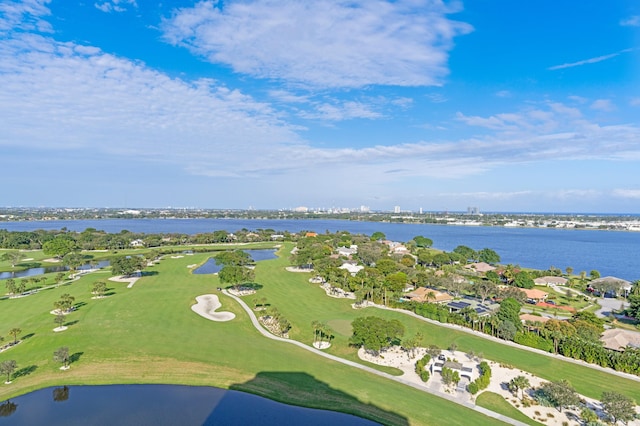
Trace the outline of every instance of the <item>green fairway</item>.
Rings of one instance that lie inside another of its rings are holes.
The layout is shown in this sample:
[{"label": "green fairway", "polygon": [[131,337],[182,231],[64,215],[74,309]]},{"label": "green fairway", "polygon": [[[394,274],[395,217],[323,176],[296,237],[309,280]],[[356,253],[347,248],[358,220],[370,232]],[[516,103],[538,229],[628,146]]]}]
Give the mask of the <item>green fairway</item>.
[{"label": "green fairway", "polygon": [[476,400],[476,404],[483,407],[496,412],[533,426],[538,426],[542,424],[528,417],[510,404],[500,395],[489,391],[485,391],[478,396]]},{"label": "green fairway", "polygon": [[[0,387],[0,401],[42,387],[66,384],[153,383],[208,385],[247,391],[284,402],[351,413],[387,424],[435,424],[445,415],[451,424],[468,424],[469,418],[479,424],[498,424],[494,420],[436,397],[317,356],[300,348],[263,338],[253,327],[246,313],[232,300],[220,294],[222,309],[236,313],[236,319],[223,323],[211,322],[190,311],[195,296],[214,292],[219,283],[214,275],[192,275],[187,265],[204,262],[209,255],[198,254],[177,259],[167,258],[158,265],[148,268],[147,275],[129,289],[126,283],[108,282],[110,297],[98,300],[91,299],[90,289],[93,282],[110,276],[105,272],[90,274],[73,283],[22,298],[0,300],[0,322],[5,338],[10,328],[21,327],[23,343],[0,354],[0,360],[16,359],[19,372],[12,384]],[[257,268],[258,281],[265,286],[263,290],[272,303],[286,309],[288,302],[281,303],[275,297],[288,282],[277,282],[279,278],[289,277],[289,285],[293,275],[284,271],[272,278],[270,269],[279,270],[285,260],[263,261]],[[64,293],[74,295],[78,309],[67,316],[68,331],[54,333],[53,303]],[[314,315],[302,316],[305,303],[297,308],[301,316],[290,314],[296,336],[311,342],[310,323]],[[67,345],[73,361],[70,370],[62,372],[52,358],[53,350]],[[332,318],[348,319],[349,304],[335,303],[340,315]],[[335,302],[318,293],[322,305],[331,306]],[[319,290],[304,282],[305,293]],[[336,352],[354,351],[343,347]],[[334,348],[343,345],[334,341]]]},{"label": "green fairway", "polygon": [[[22,328],[23,343],[0,354],[0,360],[16,359],[20,372],[12,384],[0,387],[0,401],[42,387],[66,384],[151,383],[206,385],[243,390],[288,403],[347,412],[388,424],[441,424],[444,418],[448,424],[495,424],[500,423],[476,412],[423,392],[323,358],[295,346],[265,338],[255,330],[247,315],[236,302],[214,290],[221,285],[215,275],[193,275],[188,265],[204,263],[211,254],[198,253],[180,258],[165,257],[159,264],[147,269],[144,277],[129,289],[126,283],[108,282],[110,297],[98,300],[91,299],[90,289],[94,281],[110,277],[107,271],[89,274],[72,283],[23,298],[0,300],[0,332],[6,339],[9,328]],[[292,323],[290,338],[311,345],[313,338],[312,320],[325,322],[335,331],[329,353],[361,363],[354,348],[348,345],[352,321],[359,316],[373,315],[402,320],[409,336],[419,331],[426,337],[424,343],[446,347],[454,341],[462,351],[472,349],[490,359],[509,364],[550,380],[566,378],[583,394],[598,398],[603,390],[616,390],[640,401],[640,387],[637,383],[556,359],[495,343],[479,337],[433,325],[397,312],[368,308],[354,311],[351,300],[330,298],[318,285],[307,282],[311,274],[285,271],[292,245],[284,244],[279,259],[260,262],[256,268],[256,282],[264,287],[254,295],[243,297],[248,305],[263,297]],[[234,312],[237,318],[228,322],[212,322],[193,313],[190,308],[197,295],[218,293],[222,306],[220,310]],[[67,316],[68,330],[54,334],[53,304],[64,293],[74,295],[78,309]],[[59,346],[68,346],[73,359],[71,370],[62,372],[51,356]],[[374,366],[381,371],[399,375],[399,370]]]}]

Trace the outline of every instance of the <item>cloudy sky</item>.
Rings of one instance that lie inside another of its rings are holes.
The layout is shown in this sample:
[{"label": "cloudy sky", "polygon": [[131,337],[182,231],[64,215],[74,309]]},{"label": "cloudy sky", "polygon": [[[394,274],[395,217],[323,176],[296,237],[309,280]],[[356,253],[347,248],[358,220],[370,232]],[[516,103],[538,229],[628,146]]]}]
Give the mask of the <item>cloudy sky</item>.
[{"label": "cloudy sky", "polygon": [[349,207],[436,211],[478,207],[483,211],[640,213],[640,3],[634,0],[441,1],[437,0],[277,0],[171,1],[160,4],[149,0],[5,0],[0,3],[0,139],[1,206],[166,207],[236,208]]}]

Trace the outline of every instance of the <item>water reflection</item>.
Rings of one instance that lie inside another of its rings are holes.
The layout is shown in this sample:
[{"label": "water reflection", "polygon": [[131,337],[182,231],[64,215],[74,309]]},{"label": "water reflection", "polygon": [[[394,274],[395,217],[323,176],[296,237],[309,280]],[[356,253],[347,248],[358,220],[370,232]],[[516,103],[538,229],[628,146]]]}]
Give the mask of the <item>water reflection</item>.
[{"label": "water reflection", "polygon": [[[20,271],[8,272],[0,272],[0,279],[17,278],[21,278],[42,275],[46,273],[63,272],[69,271],[68,267],[60,265],[56,266],[36,267]],[[78,268],[79,271],[97,268],[104,268],[110,265],[110,261],[106,260],[95,263],[86,263]]]},{"label": "water reflection", "polygon": [[[249,249],[243,251],[249,254],[251,258],[254,262],[265,260],[277,259],[276,250],[274,249]],[[215,258],[213,257],[207,260],[204,264],[192,271],[195,274],[214,274],[220,272],[221,266],[216,264]]]},{"label": "water reflection", "polygon": [[5,403],[1,404],[0,405],[0,417],[7,417],[12,415],[17,409],[18,405],[10,401],[6,401]]},{"label": "water reflection", "polygon": [[68,400],[69,398],[69,387],[65,386],[62,387],[53,389],[53,400],[56,402],[63,402]]}]

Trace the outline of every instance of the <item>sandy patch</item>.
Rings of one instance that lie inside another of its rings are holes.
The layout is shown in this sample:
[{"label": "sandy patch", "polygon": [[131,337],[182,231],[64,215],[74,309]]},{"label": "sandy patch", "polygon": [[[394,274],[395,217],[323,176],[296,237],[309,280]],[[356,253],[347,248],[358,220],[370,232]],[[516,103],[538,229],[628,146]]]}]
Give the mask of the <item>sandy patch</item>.
[{"label": "sandy patch", "polygon": [[59,332],[67,330],[69,328],[66,326],[60,326],[62,327],[57,327],[52,330],[55,332]]},{"label": "sandy patch", "polygon": [[134,285],[140,278],[139,276],[132,277],[116,276],[115,277],[111,277],[110,276],[109,281],[111,281],[123,283],[129,283],[127,287],[128,288],[132,288]]},{"label": "sandy patch", "polygon": [[300,273],[306,273],[313,272],[313,269],[303,268],[301,268],[289,266],[289,267],[284,268],[289,272]]},{"label": "sandy patch", "polygon": [[188,267],[186,268],[193,268],[197,266],[197,264],[191,264],[186,266]]},{"label": "sandy patch", "polygon": [[185,257],[181,255],[177,255],[175,256],[171,256],[172,259],[177,259]]},{"label": "sandy patch", "polygon": [[26,258],[22,259],[22,261],[31,261],[35,259],[33,258]]},{"label": "sandy patch", "polygon": [[196,300],[197,303],[191,306],[192,310],[201,316],[207,319],[220,322],[229,321],[235,318],[235,314],[231,312],[216,312],[221,306],[217,295],[209,294],[198,296],[197,295]]},{"label": "sandy patch", "polygon": [[321,341],[323,342],[314,342],[313,345],[316,349],[321,349],[319,350],[328,349],[331,345],[331,343],[326,341]]},{"label": "sandy patch", "polygon": [[341,298],[356,299],[355,293],[345,291],[337,287],[334,287],[327,283],[325,283],[320,286],[325,292],[328,296],[336,298]]},{"label": "sandy patch", "polygon": [[44,259],[43,262],[54,263],[58,263],[62,261],[60,259],[52,258],[47,258],[49,259]]}]

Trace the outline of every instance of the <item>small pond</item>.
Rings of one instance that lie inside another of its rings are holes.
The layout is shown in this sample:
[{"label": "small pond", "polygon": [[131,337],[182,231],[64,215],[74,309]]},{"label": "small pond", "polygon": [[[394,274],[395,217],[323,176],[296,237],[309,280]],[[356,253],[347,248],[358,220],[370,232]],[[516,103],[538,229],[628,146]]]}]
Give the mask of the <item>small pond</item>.
[{"label": "small pond", "polygon": [[[17,278],[22,278],[40,275],[47,273],[60,272],[68,271],[70,269],[68,267],[61,265],[57,265],[59,266],[54,266],[31,268],[25,270],[13,272],[0,272],[0,279]],[[106,260],[98,262],[94,265],[88,263],[83,265],[78,268],[80,270],[85,270],[90,269],[94,267],[100,268],[104,268],[110,265],[110,261]]]},{"label": "small pond", "polygon": [[112,385],[108,386],[74,386],[43,389],[0,403],[0,425],[77,425],[179,425],[183,426],[198,425],[325,425],[329,424],[363,426],[377,423],[347,414],[287,405],[247,393],[210,387],[199,387],[168,385]]},{"label": "small pond", "polygon": [[[276,249],[251,249],[247,250],[242,250],[249,254],[254,261],[268,260],[277,258]],[[193,270],[193,274],[213,274],[220,272],[221,266],[217,265],[214,257],[207,260],[204,264],[197,268]]]}]

